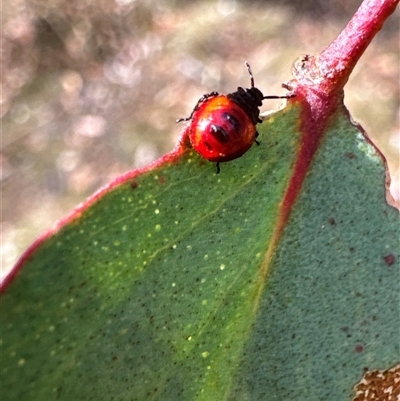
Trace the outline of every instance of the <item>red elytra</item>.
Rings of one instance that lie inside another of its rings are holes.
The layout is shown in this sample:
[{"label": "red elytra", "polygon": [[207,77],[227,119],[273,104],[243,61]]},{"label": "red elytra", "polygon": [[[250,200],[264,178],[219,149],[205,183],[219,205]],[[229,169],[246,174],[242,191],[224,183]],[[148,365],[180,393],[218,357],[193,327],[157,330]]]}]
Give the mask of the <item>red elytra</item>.
[{"label": "red elytra", "polygon": [[177,120],[177,122],[190,121],[188,134],[193,148],[204,158],[217,164],[217,173],[220,172],[219,163],[233,160],[240,157],[247,152],[254,142],[258,143],[256,139],[259,136],[255,125],[261,121],[259,117],[260,112],[259,108],[264,99],[276,99],[293,97],[294,93],[283,96],[264,96],[262,92],[254,86],[254,80],[250,66],[246,61],[247,68],[250,78],[251,88],[238,87],[236,92],[225,95],[221,95],[215,91],[201,97],[189,117]]}]

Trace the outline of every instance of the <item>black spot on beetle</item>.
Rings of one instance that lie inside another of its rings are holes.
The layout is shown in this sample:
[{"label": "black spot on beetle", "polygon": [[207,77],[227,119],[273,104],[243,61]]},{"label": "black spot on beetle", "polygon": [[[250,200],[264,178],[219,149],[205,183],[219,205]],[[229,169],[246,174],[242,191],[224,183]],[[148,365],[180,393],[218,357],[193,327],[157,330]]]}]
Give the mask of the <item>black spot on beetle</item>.
[{"label": "black spot on beetle", "polygon": [[241,129],[241,125],[239,121],[236,117],[229,113],[223,113],[223,117],[231,124],[233,129],[236,133],[240,133]]},{"label": "black spot on beetle", "polygon": [[210,133],[217,141],[221,143],[225,143],[229,142],[230,138],[228,133],[225,129],[220,126],[213,124],[212,124],[210,129]]}]

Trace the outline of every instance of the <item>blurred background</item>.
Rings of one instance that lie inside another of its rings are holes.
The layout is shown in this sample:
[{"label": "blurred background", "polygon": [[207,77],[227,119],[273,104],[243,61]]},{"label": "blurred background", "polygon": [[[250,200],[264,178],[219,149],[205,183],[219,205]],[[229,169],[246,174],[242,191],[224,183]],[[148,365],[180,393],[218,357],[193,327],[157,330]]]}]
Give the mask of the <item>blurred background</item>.
[{"label": "blurred background", "polygon": [[[210,91],[231,92],[239,85],[248,87],[249,81],[244,61],[251,63],[257,86],[267,95],[283,94],[281,83],[291,79],[291,65],[299,55],[321,52],[337,35],[347,23],[360,4],[362,0],[278,0],[255,1],[221,0],[198,1],[122,0],[15,0],[2,3],[1,38],[1,129],[1,201],[2,269],[4,274],[33,240],[101,186],[124,172],[149,163],[173,148],[182,128],[174,120],[188,115],[201,95]],[[399,169],[399,10],[397,10],[374,40],[360,61],[346,87],[345,102],[355,119],[361,123],[389,160],[398,197]],[[270,101],[264,103],[263,111],[277,106]]]}]

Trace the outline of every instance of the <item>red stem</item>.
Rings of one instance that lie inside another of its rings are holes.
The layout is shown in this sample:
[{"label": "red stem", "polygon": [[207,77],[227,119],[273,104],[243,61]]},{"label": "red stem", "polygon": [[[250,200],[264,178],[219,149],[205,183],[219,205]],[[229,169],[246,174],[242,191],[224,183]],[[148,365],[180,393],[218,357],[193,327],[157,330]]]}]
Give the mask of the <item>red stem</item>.
[{"label": "red stem", "polygon": [[348,24],[338,36],[320,55],[318,62],[321,74],[326,78],[335,80],[335,84],[343,88],[350,74],[357,62],[368,46],[376,34],[382,27],[387,18],[394,12],[399,0],[364,0]]},{"label": "red stem", "polygon": [[294,65],[295,80],[291,81],[289,85],[297,95],[292,102],[300,102],[302,110],[300,130],[302,135],[292,175],[283,200],[275,237],[277,241],[289,218],[293,206],[301,190],[303,183],[321,139],[325,133],[331,117],[342,104],[343,88],[357,62],[385,21],[394,11],[399,0],[364,0],[360,7],[348,24],[338,36],[320,55],[312,56],[302,56]]}]

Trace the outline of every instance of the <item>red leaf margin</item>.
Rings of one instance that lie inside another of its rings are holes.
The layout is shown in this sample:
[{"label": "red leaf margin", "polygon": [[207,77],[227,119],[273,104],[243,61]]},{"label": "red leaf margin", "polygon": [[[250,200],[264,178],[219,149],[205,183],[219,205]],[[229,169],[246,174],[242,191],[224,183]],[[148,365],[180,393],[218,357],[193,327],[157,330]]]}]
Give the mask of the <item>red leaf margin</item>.
[{"label": "red leaf margin", "polygon": [[0,283],[0,294],[4,292],[6,288],[18,273],[25,263],[34,253],[43,242],[54,235],[66,225],[79,218],[85,210],[95,203],[107,193],[116,187],[132,180],[136,177],[151,171],[166,164],[177,163],[183,154],[189,148],[187,128],[185,128],[181,135],[177,145],[171,152],[166,154],[148,165],[138,169],[129,171],[102,187],[75,208],[65,217],[59,220],[50,228],[37,238],[23,253],[9,273],[3,279]]}]

